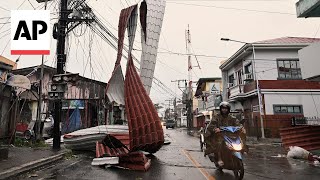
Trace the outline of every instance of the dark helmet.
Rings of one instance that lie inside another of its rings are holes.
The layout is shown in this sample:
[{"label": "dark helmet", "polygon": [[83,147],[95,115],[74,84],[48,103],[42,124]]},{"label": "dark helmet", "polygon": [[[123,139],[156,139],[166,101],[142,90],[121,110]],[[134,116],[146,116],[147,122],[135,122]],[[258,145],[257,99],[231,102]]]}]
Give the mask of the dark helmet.
[{"label": "dark helmet", "polygon": [[228,108],[228,114],[230,111],[231,107],[229,103],[225,101],[221,102],[219,106],[220,108],[220,113],[222,108],[222,107],[227,108]]}]

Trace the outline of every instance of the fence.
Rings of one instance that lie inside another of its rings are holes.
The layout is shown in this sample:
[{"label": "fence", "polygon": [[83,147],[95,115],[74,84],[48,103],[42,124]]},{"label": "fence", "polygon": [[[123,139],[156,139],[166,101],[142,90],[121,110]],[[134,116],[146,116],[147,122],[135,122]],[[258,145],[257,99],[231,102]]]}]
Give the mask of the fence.
[{"label": "fence", "polygon": [[[264,116],[263,120],[265,137],[268,138],[279,138],[280,136],[280,130],[281,128],[306,125],[313,126],[319,126],[320,124],[320,119],[314,118],[297,117],[293,117],[288,115],[284,116],[279,116],[272,115],[268,116]],[[247,133],[248,136],[259,137],[257,138],[261,137],[261,126],[260,117],[256,116],[252,119],[245,119],[244,125],[246,129]]]}]

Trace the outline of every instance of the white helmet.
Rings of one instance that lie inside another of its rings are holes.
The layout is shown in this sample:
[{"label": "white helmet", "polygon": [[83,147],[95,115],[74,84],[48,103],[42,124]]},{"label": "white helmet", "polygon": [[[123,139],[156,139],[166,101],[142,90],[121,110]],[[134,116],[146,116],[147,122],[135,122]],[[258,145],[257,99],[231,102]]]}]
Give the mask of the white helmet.
[{"label": "white helmet", "polygon": [[228,102],[224,101],[222,102],[221,102],[219,106],[221,110],[222,105],[223,107],[227,107],[230,111],[231,107],[230,104]]}]

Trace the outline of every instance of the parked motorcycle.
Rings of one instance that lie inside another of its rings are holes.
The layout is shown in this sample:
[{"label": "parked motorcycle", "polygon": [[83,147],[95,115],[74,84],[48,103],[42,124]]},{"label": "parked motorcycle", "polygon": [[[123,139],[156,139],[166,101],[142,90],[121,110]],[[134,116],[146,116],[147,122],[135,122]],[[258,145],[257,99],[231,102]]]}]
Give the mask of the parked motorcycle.
[{"label": "parked motorcycle", "polygon": [[218,158],[215,156],[209,156],[210,160],[214,162],[219,171],[221,171],[224,169],[231,170],[234,172],[235,178],[239,180],[243,179],[244,173],[244,168],[243,164],[241,151],[243,150],[243,144],[238,134],[239,133],[241,129],[240,127],[229,126],[227,127],[220,127],[221,132],[217,134],[223,136],[224,143],[223,144],[221,148],[221,158],[224,163],[224,165],[223,166],[219,166],[218,162]]},{"label": "parked motorcycle", "polygon": [[[42,119],[41,124],[42,124],[41,127],[42,136],[44,139],[48,139],[52,137],[53,137],[53,119],[51,116],[45,119]],[[26,140],[30,140],[35,138],[36,124],[36,120],[31,120],[28,126],[28,128],[23,134],[23,135]]]}]

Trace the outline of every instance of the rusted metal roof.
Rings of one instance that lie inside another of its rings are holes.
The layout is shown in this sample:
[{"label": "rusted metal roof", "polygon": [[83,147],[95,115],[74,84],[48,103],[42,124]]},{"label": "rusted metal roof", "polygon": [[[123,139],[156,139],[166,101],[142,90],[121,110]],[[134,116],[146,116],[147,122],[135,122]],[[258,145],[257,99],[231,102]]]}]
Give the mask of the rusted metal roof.
[{"label": "rusted metal roof", "polygon": [[278,38],[267,40],[265,40],[252,43],[254,44],[290,44],[309,43],[320,42],[320,38],[315,38],[299,37],[280,37],[282,38]]},{"label": "rusted metal roof", "polygon": [[[122,10],[120,15],[118,37],[119,35],[118,48],[118,53],[114,71],[118,68],[121,68],[120,65],[123,47],[124,36],[126,28],[128,27],[129,43],[128,61],[127,66],[126,75],[124,83],[124,89],[125,105],[129,129],[129,133],[130,145],[128,146],[131,152],[141,150],[152,153],[158,151],[164,143],[164,138],[162,126],[156,110],[146,90],[143,85],[139,75],[137,72],[133,62],[131,54],[135,33],[137,21],[137,5],[135,5]],[[113,155],[117,156],[127,153],[123,149],[106,147],[103,148],[97,145],[97,155],[106,154],[111,156]],[[115,85],[108,83],[110,86]]]},{"label": "rusted metal roof", "polygon": [[[97,158],[102,157],[112,157],[116,156],[118,157],[124,155],[126,155],[130,152],[126,149],[130,147],[129,142],[129,134],[109,134],[111,135],[115,138],[119,140],[123,145],[123,147],[108,147],[110,146],[105,145],[101,142],[100,141],[96,142],[96,156]],[[125,145],[127,148],[124,147]]]},{"label": "rusted metal roof", "polygon": [[[107,85],[106,91],[109,101],[113,102],[113,101],[119,104],[124,104],[124,80],[122,71],[120,63],[121,61],[123,48],[124,42],[123,44],[126,29],[129,21],[129,18],[134,24],[134,21],[136,25],[136,20],[134,20],[134,16],[132,19],[131,17],[133,13],[136,17],[137,11],[137,5],[134,5],[122,10],[120,15],[118,31],[118,52],[116,61],[114,69],[111,77]],[[134,38],[133,34],[134,34],[132,29],[129,34]],[[133,44],[133,40],[131,40],[130,44]]]},{"label": "rusted metal roof", "polygon": [[164,143],[164,139],[163,130],[161,124],[160,119],[156,110],[147,92],[144,87],[140,78],[134,66],[133,61],[131,56],[129,56],[128,64],[126,73],[125,86],[125,93],[126,109],[129,128],[130,141],[130,145],[131,151],[142,150],[148,152],[153,153],[159,150]]},{"label": "rusted metal roof", "polygon": [[287,149],[291,146],[298,146],[305,149],[309,151],[312,150],[319,150],[320,148],[320,126],[298,126],[294,127],[289,127],[280,129],[280,134],[282,142],[285,148],[287,148]]}]

